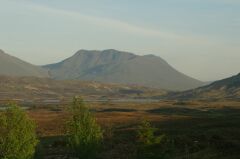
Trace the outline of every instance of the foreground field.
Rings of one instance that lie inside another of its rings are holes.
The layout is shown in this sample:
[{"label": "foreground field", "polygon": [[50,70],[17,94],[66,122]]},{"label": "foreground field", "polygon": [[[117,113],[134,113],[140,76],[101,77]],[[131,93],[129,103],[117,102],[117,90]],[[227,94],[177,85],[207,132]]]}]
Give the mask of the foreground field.
[{"label": "foreground field", "polygon": [[[207,103],[195,102],[165,102],[153,103],[91,103],[90,106],[98,121],[104,129],[104,141],[102,149],[98,156],[103,159],[118,159],[127,158],[131,159],[136,158],[137,143],[136,142],[136,131],[140,122],[144,119],[149,120],[158,129],[157,134],[165,134],[166,138],[166,142],[161,146],[156,148],[155,153],[162,152],[166,153],[165,158],[188,159],[240,159],[240,104],[236,102]],[[36,158],[68,158],[69,153],[64,134],[65,131],[64,126],[67,116],[64,106],[50,106],[46,107],[38,107],[28,111],[29,115],[38,123],[38,134],[41,140],[37,151]]]}]

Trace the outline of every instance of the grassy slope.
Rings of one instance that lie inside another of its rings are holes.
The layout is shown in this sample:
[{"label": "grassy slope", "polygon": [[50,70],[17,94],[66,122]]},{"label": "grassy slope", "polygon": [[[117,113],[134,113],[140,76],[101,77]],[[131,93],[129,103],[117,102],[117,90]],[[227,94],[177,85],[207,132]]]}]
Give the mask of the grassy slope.
[{"label": "grassy slope", "polygon": [[107,84],[96,82],[89,82],[69,80],[61,81],[44,78],[28,77],[12,77],[0,76],[0,100],[8,99],[12,99],[37,100],[56,99],[65,100],[72,99],[75,95],[79,95],[85,97],[96,99],[103,98],[130,98],[139,97],[137,98],[146,97],[158,96],[166,93],[162,90],[152,89],[144,87],[129,85],[111,84]]}]

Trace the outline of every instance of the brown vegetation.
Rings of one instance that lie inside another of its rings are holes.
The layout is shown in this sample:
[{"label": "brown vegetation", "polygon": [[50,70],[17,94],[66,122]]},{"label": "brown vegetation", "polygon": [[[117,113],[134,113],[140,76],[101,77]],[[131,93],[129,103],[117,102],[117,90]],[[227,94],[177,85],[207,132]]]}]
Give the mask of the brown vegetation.
[{"label": "brown vegetation", "polygon": [[[94,114],[98,122],[102,127],[104,131],[104,140],[103,149],[99,155],[99,158],[107,159],[120,158],[118,159],[128,158],[132,159],[136,158],[136,134],[138,127],[142,120],[149,120],[153,126],[158,128],[156,134],[165,134],[168,140],[163,142],[166,148],[171,148],[170,141],[174,143],[174,155],[181,159],[187,158],[198,159],[200,156],[204,158],[234,159],[238,159],[240,146],[240,137],[239,139],[240,128],[239,124],[240,120],[240,103],[232,101],[216,102],[184,101],[161,101],[163,102],[145,103],[114,103],[110,102],[92,103],[87,103]],[[66,106],[47,105],[33,107],[27,111],[30,117],[35,120],[38,126],[37,130],[41,141],[40,147],[38,151],[39,158],[64,158],[68,152],[65,140],[65,125],[68,114],[66,110]],[[158,152],[162,148],[156,147]]]}]

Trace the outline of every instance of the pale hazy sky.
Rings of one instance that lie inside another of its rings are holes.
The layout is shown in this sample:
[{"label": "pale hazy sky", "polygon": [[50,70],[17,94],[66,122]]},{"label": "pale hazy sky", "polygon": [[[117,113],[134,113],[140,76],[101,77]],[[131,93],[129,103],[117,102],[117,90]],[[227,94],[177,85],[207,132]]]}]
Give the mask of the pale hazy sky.
[{"label": "pale hazy sky", "polygon": [[240,0],[0,0],[0,48],[6,52],[32,63],[40,65],[56,62],[72,55],[79,49],[95,49],[99,50],[108,49],[115,49],[133,52],[140,55],[149,54],[154,54],[163,58],[174,67],[180,71],[195,78],[206,81],[221,79],[236,74],[240,72]]}]

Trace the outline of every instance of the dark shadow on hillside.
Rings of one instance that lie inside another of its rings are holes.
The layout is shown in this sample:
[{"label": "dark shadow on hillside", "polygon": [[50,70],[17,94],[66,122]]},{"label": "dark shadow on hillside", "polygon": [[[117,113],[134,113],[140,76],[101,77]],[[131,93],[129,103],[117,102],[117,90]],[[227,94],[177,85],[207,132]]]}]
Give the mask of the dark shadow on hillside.
[{"label": "dark shadow on hillside", "polygon": [[185,115],[192,114],[190,115],[195,114],[202,114],[207,113],[201,110],[194,109],[188,108],[172,107],[168,107],[170,108],[160,108],[149,110],[146,111],[149,113],[157,114],[166,115]]},{"label": "dark shadow on hillside", "polygon": [[138,110],[134,109],[129,109],[115,108],[111,108],[109,109],[104,109],[96,111],[98,112],[135,112]]},{"label": "dark shadow on hillside", "polygon": [[149,110],[147,111],[148,113],[164,115],[177,115],[194,116],[203,116],[205,115],[214,117],[215,116],[235,115],[236,115],[240,114],[240,109],[232,108],[228,108],[210,109],[196,109],[192,108],[174,107],[167,107],[165,108],[161,108]]}]

